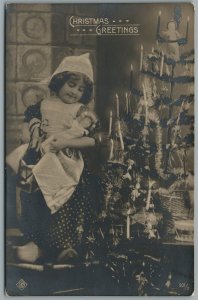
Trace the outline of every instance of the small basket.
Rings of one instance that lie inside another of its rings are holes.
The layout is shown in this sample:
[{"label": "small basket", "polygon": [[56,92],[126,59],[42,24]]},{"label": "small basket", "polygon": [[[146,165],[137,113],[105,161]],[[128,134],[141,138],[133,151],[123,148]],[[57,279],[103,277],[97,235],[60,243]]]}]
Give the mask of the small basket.
[{"label": "small basket", "polygon": [[176,233],[176,238],[181,241],[183,238],[184,240],[191,239],[188,234],[185,238],[182,234],[182,238],[180,232],[176,232],[176,225],[175,227],[176,222],[188,220],[190,215],[190,210],[187,206],[186,202],[185,191],[176,191],[178,192],[174,192],[171,194],[161,194],[160,201],[164,222],[164,229],[166,233],[166,235],[175,235]]},{"label": "small basket", "polygon": [[190,209],[187,207],[184,192],[178,191],[176,191],[170,195],[164,194],[162,194],[160,199],[161,201],[161,208],[169,212],[174,220],[185,220],[189,218]]},{"label": "small basket", "polygon": [[186,242],[193,242],[194,240],[194,221],[192,220],[181,220],[179,221],[175,221],[176,236],[175,239],[179,241]]}]

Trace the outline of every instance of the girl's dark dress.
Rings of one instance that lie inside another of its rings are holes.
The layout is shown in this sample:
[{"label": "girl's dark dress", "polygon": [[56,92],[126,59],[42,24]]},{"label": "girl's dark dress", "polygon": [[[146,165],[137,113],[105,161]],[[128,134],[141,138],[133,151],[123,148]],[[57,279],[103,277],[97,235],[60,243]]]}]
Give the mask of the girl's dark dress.
[{"label": "girl's dark dress", "polygon": [[[62,250],[68,248],[73,248],[82,254],[83,250],[83,246],[84,246],[96,219],[99,205],[101,192],[100,191],[99,179],[97,175],[90,172],[88,169],[87,159],[84,157],[85,166],[78,185],[72,196],[55,214],[51,214],[49,209],[46,204],[43,196],[40,190],[30,193],[21,190],[21,202],[22,210],[20,222],[21,228],[26,238],[33,241],[49,256],[55,256]],[[29,122],[32,117],[40,118],[39,108],[39,104],[37,104],[28,108],[25,114],[25,121]]]}]

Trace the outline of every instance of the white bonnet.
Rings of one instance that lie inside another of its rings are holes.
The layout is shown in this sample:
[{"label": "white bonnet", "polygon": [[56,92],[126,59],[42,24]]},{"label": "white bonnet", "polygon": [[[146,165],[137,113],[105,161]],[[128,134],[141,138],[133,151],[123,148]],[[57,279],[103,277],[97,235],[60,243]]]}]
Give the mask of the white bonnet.
[{"label": "white bonnet", "polygon": [[49,81],[51,81],[52,77],[57,74],[68,71],[71,72],[76,72],[81,73],[85,75],[93,82],[93,70],[91,62],[90,63],[89,53],[87,53],[77,56],[71,56],[65,57],[57,68],[54,72],[50,77]]}]

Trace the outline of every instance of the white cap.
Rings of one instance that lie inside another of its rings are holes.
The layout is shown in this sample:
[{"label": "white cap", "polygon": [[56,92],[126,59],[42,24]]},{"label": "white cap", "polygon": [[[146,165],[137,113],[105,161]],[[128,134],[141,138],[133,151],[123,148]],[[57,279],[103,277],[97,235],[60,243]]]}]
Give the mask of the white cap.
[{"label": "white cap", "polygon": [[93,82],[93,70],[92,65],[89,58],[89,53],[86,53],[79,56],[71,56],[65,57],[57,68],[51,76],[50,75],[49,82],[50,82],[53,77],[57,74],[68,71],[71,72],[77,73],[81,73],[85,75]]}]

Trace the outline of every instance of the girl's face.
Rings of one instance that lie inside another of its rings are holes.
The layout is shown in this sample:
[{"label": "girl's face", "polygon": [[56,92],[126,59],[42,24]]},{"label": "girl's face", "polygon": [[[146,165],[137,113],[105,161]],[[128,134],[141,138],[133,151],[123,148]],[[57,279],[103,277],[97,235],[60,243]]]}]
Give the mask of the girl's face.
[{"label": "girl's face", "polygon": [[85,89],[85,85],[83,80],[83,76],[80,74],[78,75],[72,75],[68,80],[61,88],[58,93],[59,98],[65,103],[68,104],[72,104],[78,102],[81,98],[83,94]]}]

